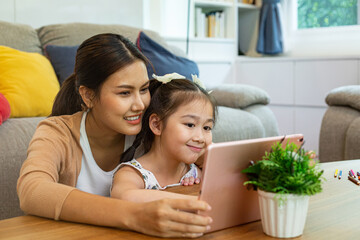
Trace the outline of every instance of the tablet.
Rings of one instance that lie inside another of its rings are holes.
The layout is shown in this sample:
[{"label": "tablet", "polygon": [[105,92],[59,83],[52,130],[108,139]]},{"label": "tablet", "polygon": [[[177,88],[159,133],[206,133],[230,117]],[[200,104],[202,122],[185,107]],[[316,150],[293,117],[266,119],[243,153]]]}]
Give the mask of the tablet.
[{"label": "tablet", "polygon": [[303,143],[303,134],[296,134],[291,135],[236,141],[211,144],[206,150],[203,168],[203,172],[200,189],[199,199],[205,201],[210,204],[213,210],[201,212],[200,210],[199,214],[212,217],[213,221],[211,225],[211,229],[208,232],[219,230],[230,227],[255,221],[260,219],[260,213],[257,192],[250,187],[242,185],[247,179],[245,174],[240,172],[249,166],[250,160],[257,161],[262,159],[266,151],[270,151],[275,142],[282,142],[284,146],[288,142],[293,142],[299,146]]}]

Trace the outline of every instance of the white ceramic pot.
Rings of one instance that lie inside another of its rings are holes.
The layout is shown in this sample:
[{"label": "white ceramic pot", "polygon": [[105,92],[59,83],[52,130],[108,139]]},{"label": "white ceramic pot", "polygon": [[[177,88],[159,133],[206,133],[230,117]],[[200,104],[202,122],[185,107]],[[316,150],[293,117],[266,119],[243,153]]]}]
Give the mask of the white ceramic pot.
[{"label": "white ceramic pot", "polygon": [[302,235],[305,224],[308,208],[309,196],[296,195],[292,194],[288,194],[284,195],[284,202],[280,205],[275,193],[267,192],[262,191],[258,189],[258,193],[261,217],[262,225],[264,233],[270,236],[274,237],[283,238],[287,238],[296,237]]}]

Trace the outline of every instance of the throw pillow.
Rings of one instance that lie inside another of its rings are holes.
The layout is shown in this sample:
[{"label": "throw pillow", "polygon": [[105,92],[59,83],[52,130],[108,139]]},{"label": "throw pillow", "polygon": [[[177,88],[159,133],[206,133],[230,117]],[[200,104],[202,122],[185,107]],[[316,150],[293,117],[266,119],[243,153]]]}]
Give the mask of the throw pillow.
[{"label": "throw pillow", "polygon": [[79,46],[62,46],[50,45],[46,45],[44,48],[45,55],[47,56],[51,63],[55,71],[60,84],[61,85],[65,80],[67,78],[74,72],[75,60],[77,50]]},{"label": "throw pillow", "polygon": [[154,68],[154,70],[150,64],[147,68],[149,79],[153,79],[152,74],[154,73],[157,75],[161,76],[166,74],[175,72],[184,76],[190,80],[192,79],[191,74],[195,74],[199,77],[199,70],[197,64],[189,59],[177,56],[170,52],[154,41],[143,32],[141,31],[139,34],[137,41],[137,46],[140,51],[147,57],[152,64]]},{"label": "throw pillow", "polygon": [[55,96],[59,90],[59,83],[56,77],[56,75],[48,59],[39,53],[30,53],[17,50],[4,46],[0,46],[0,91],[10,103],[11,113],[10,117],[23,117],[46,116],[50,114]]},{"label": "throw pillow", "polygon": [[5,98],[3,94],[0,93],[0,125],[6,120],[9,118],[10,114],[10,107],[9,103],[6,98]]}]

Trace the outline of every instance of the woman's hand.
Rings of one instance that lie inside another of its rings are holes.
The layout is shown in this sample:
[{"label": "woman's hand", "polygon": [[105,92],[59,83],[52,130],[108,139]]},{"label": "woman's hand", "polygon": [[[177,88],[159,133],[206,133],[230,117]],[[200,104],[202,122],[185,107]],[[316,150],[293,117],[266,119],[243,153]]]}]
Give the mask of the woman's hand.
[{"label": "woman's hand", "polygon": [[202,236],[206,230],[210,229],[209,225],[213,220],[209,217],[202,216],[191,212],[206,211],[211,209],[209,205],[205,202],[197,200],[179,199],[165,199],[156,201],[144,203],[139,203],[132,214],[128,215],[130,219],[128,223],[128,228],[142,233],[160,237],[179,237],[194,238]]}]

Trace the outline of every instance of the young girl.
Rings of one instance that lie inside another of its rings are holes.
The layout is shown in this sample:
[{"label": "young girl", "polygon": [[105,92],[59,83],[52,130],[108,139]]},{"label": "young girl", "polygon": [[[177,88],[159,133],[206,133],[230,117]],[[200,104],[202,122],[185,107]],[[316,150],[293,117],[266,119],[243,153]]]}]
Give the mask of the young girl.
[{"label": "young girl", "polygon": [[[196,197],[177,194],[164,191],[153,191],[156,190],[162,190],[168,187],[181,184],[184,178],[189,177],[193,180],[197,178],[201,173],[194,163],[203,155],[207,147],[212,141],[212,130],[215,120],[215,105],[208,93],[196,84],[186,79],[169,79],[164,81],[152,80],[150,84],[150,91],[152,96],[150,104],[144,115],[142,132],[137,137],[132,148],[123,154],[122,161],[120,168],[115,175],[111,195],[113,197],[138,202],[151,201],[163,198],[186,198],[193,199]],[[133,160],[134,150],[143,143],[145,154],[141,157]]]},{"label": "young girl", "polygon": [[149,82],[146,68],[147,60],[129,40],[117,34],[99,34],[84,41],[78,48],[74,73],[63,84],[55,100],[52,112],[52,116],[40,122],[29,145],[27,158],[23,164],[18,181],[17,189],[21,208],[28,214],[69,221],[128,229],[161,237],[198,237],[204,233],[212,219],[190,213],[182,213],[176,210],[208,210],[210,205],[201,201],[183,199],[179,200],[169,199],[145,203],[137,203],[109,198],[113,175],[119,165],[121,154],[132,144],[135,137],[141,130],[141,119],[150,101]]}]

